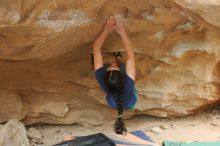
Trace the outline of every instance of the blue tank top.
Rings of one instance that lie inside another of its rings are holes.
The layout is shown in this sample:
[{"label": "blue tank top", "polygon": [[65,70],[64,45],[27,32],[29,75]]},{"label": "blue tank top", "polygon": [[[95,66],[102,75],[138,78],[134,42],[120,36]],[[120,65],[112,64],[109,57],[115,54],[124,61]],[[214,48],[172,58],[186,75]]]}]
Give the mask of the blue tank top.
[{"label": "blue tank top", "polygon": [[[124,64],[120,64],[119,66],[121,73],[122,71],[124,86],[124,92],[122,97],[123,103],[123,109],[126,110],[134,110],[135,105],[137,101],[137,91],[135,87],[135,83],[134,80],[129,77],[126,73],[126,65]],[[100,86],[105,92],[107,94],[106,97],[107,104],[111,107],[115,109],[117,109],[117,97],[116,97],[112,95],[107,93],[107,88],[104,82],[104,78],[107,67],[108,69],[109,64],[104,64],[104,66],[96,70],[95,73],[96,78]]]}]

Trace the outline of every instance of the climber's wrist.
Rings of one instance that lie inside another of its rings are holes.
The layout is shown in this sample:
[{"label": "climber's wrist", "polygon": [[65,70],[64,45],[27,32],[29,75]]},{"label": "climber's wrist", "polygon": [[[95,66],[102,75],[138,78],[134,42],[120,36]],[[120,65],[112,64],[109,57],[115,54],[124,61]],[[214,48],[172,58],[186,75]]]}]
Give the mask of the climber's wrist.
[{"label": "climber's wrist", "polygon": [[120,33],[121,38],[127,37],[127,33],[125,31],[124,33]]},{"label": "climber's wrist", "polygon": [[111,32],[109,31],[105,29],[104,29],[102,33],[105,35],[107,35]]}]

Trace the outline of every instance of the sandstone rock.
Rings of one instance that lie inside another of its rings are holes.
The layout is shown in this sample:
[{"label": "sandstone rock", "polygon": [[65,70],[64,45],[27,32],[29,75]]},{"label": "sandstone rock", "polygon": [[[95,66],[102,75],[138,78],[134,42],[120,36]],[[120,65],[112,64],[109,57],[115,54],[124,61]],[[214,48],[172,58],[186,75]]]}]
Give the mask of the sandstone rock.
[{"label": "sandstone rock", "polygon": [[220,17],[216,12],[220,10],[220,1],[214,0],[216,1],[210,0],[198,1],[188,0],[173,0],[182,6],[198,14],[202,17],[208,22],[219,27],[220,27]]},{"label": "sandstone rock", "polygon": [[3,146],[29,146],[29,141],[26,134],[26,130],[24,126],[20,121],[13,119],[12,119],[8,121],[0,131],[0,145]]},{"label": "sandstone rock", "polygon": [[41,132],[37,129],[33,127],[31,127],[27,132],[27,136],[31,138],[37,139],[41,139],[42,137],[42,136]]},{"label": "sandstone rock", "polygon": [[[14,0],[6,1],[0,0],[0,73],[0,108],[0,123],[5,122],[12,118],[22,119],[25,124],[42,123],[68,124],[77,123],[84,125],[98,125],[115,120],[116,111],[106,106],[105,95],[98,85],[90,65],[90,57],[87,52],[91,52],[93,42],[102,29],[107,17],[115,14],[117,18],[124,14],[126,18],[126,28],[135,51],[137,71],[136,85],[139,95],[138,102],[136,108],[137,113],[161,117],[181,117],[197,113],[219,103],[220,99],[220,41],[219,14],[212,12],[219,9],[218,3],[213,1],[169,0],[161,0],[153,1],[141,0],[137,3],[133,0],[72,0],[68,1],[48,0],[41,1],[37,0],[27,1]],[[104,51],[123,50],[121,39],[114,31],[106,40],[102,50]],[[112,61],[114,57],[105,55],[104,62]],[[125,112],[125,117],[130,117],[136,114],[135,112]],[[127,57],[122,53],[124,58]]]},{"label": "sandstone rock", "polygon": [[160,128],[165,129],[169,129],[170,127],[170,125],[163,125],[161,126],[160,127]]},{"label": "sandstone rock", "polygon": [[15,92],[7,90],[4,90],[0,89],[0,108],[1,106],[0,113],[0,123],[3,122],[7,121],[12,118],[15,118],[20,119],[24,118],[23,111],[23,102],[21,100],[20,95]]},{"label": "sandstone rock", "polygon": [[154,127],[150,130],[154,133],[158,134],[163,130],[159,127]]},{"label": "sandstone rock", "polygon": [[169,125],[172,127],[170,128],[177,128],[177,125],[173,124]]}]

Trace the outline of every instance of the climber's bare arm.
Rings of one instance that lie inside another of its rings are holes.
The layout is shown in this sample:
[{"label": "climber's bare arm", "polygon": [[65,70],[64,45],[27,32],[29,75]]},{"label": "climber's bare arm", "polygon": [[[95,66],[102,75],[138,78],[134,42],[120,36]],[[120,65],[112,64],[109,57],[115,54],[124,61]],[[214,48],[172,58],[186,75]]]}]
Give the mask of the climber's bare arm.
[{"label": "climber's bare arm", "polygon": [[127,75],[133,79],[134,81],[135,79],[136,74],[135,71],[136,73],[135,66],[135,59],[132,47],[128,37],[127,34],[123,34],[125,35],[122,35],[122,40],[125,47],[126,52],[127,54],[126,67],[126,71]]},{"label": "climber's bare arm", "polygon": [[126,72],[128,76],[134,80],[135,80],[136,73],[134,72],[136,72],[135,67],[135,59],[133,50],[129,39],[125,30],[124,21],[123,19],[122,21],[117,23],[116,26],[116,31],[118,32],[122,39],[125,49],[126,53],[127,53],[126,68]]},{"label": "climber's bare arm", "polygon": [[94,64],[95,70],[96,70],[103,66],[103,61],[101,52],[101,48],[103,44],[109,33],[113,31],[115,26],[115,17],[113,16],[109,18],[106,23],[104,27],[104,29],[101,34],[97,37],[93,45],[93,50],[94,60]]},{"label": "climber's bare arm", "polygon": [[94,43],[93,46],[94,63],[95,70],[96,70],[103,66],[103,61],[101,51],[101,47],[104,42],[104,41],[106,38],[108,34],[106,33],[108,32],[103,31],[97,38]]}]

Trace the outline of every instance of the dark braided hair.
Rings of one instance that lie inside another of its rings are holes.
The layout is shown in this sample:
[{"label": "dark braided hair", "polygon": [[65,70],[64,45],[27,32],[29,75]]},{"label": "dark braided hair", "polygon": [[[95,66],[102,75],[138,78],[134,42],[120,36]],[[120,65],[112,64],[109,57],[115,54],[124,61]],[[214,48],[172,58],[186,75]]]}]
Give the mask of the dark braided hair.
[{"label": "dark braided hair", "polygon": [[109,70],[111,71],[107,71],[105,75],[105,83],[109,94],[110,94],[117,98],[116,99],[118,113],[118,117],[116,121],[114,127],[114,131],[115,129],[116,134],[126,135],[127,131],[127,128],[126,130],[125,125],[122,117],[123,115],[123,101],[122,97],[124,89],[123,78],[123,76],[121,72],[117,70]]}]

